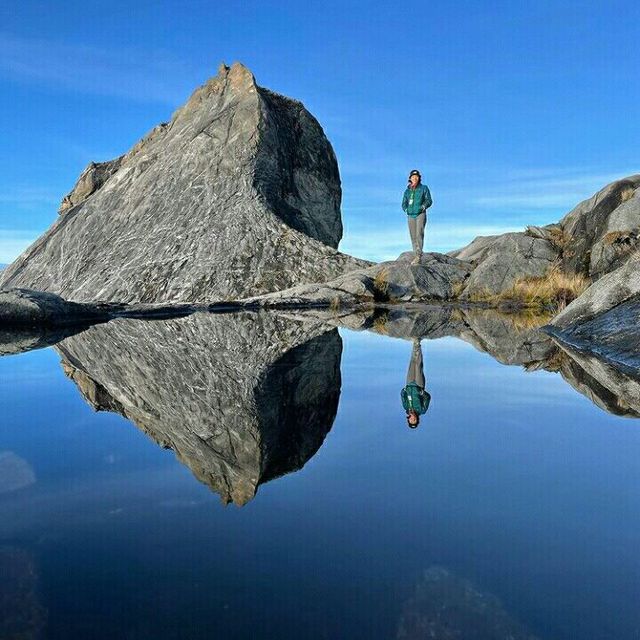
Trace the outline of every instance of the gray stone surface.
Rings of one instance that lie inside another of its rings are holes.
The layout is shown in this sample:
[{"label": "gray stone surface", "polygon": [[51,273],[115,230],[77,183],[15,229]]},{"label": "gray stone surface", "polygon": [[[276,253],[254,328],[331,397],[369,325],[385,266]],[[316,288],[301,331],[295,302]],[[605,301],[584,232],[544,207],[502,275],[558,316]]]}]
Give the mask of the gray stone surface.
[{"label": "gray stone surface", "polygon": [[61,355],[63,369],[94,409],[120,413],[162,446],[173,450],[180,461],[191,469],[196,478],[221,495],[221,500],[241,505],[252,499],[261,483],[302,467],[321,445],[335,418],[341,386],[340,365],[342,346],[339,332],[317,319],[301,322],[266,313],[247,313],[219,315],[199,311],[185,318],[156,321],[119,319],[93,327],[58,344],[55,348]]},{"label": "gray stone surface", "polygon": [[16,261],[0,274],[0,288],[25,287],[56,293],[75,301],[158,302],[174,301],[199,302],[239,298],[282,289],[298,284],[326,280],[370,264],[335,251],[343,231],[340,216],[341,186],[335,154],[319,123],[300,102],[258,86],[251,72],[239,62],[229,67],[221,65],[218,74],[195,91],[188,101],[173,114],[169,122],[156,126],[127,153],[111,162],[89,165],[63,203],[61,216]]},{"label": "gray stone surface", "polygon": [[584,293],[571,303],[552,320],[550,324],[559,328],[564,328],[581,323],[610,310],[635,296],[640,294],[640,253],[634,253],[623,266],[603,276],[584,291]]},{"label": "gray stone surface", "polygon": [[14,327],[58,326],[72,324],[80,324],[109,317],[109,311],[93,304],[80,304],[67,301],[55,294],[27,289],[19,288],[14,288],[7,290],[0,290],[0,324],[3,328]]},{"label": "gray stone surface", "polygon": [[413,252],[402,253],[395,261],[383,262],[370,267],[349,272],[332,280],[310,285],[303,285],[259,297],[250,298],[248,302],[256,302],[266,307],[305,306],[332,306],[392,301],[402,302],[423,301],[438,301],[454,299],[471,272],[472,267],[469,263],[447,255],[438,253],[424,253],[420,264],[412,265]]},{"label": "gray stone surface", "polygon": [[468,261],[476,265],[463,296],[468,297],[484,292],[491,294],[507,290],[518,277],[541,277],[552,264],[569,273],[579,273],[595,280],[623,265],[640,246],[640,173],[611,183],[578,205],[558,222],[542,226],[528,226],[524,232],[511,232],[496,236],[479,236],[466,246],[447,254]]},{"label": "gray stone surface", "polygon": [[559,222],[564,234],[563,266],[565,270],[584,273],[596,278],[617,267],[623,254],[627,254],[636,247],[635,240],[625,245],[616,246],[614,242],[612,249],[615,253],[604,253],[602,244],[610,232],[635,233],[640,227],[640,197],[637,191],[640,186],[640,173],[609,184],[588,199],[580,203]]},{"label": "gray stone surface", "polygon": [[[478,264],[471,274],[461,295],[463,299],[485,294],[497,294],[510,288],[519,277],[542,277],[560,256],[556,247],[547,240],[523,233],[506,233],[493,240],[490,245],[486,247]],[[465,255],[464,251],[458,255]]]}]

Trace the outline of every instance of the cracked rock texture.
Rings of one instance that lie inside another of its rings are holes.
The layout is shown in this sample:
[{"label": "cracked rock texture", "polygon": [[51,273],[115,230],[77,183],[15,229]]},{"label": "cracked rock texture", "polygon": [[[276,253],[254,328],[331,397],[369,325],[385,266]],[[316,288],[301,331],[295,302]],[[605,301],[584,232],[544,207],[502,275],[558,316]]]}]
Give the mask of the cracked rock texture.
[{"label": "cracked rock texture", "polygon": [[184,318],[158,321],[121,319],[95,326],[58,344],[55,349],[60,353],[65,374],[74,381],[85,399],[96,409],[120,413],[165,448],[172,449],[180,461],[191,469],[194,476],[220,495],[223,502],[241,505],[253,498],[260,484],[300,468],[318,450],[335,419],[341,387],[340,367],[342,344],[338,331],[321,322],[297,322],[266,313],[214,314],[198,312]]},{"label": "cracked rock texture", "polygon": [[157,302],[207,302],[223,299],[235,299],[290,287],[295,284],[331,279],[343,273],[369,264],[336,251],[342,234],[340,178],[335,154],[321,127],[302,103],[258,86],[251,72],[239,62],[230,67],[221,64],[217,75],[198,88],[167,122],[157,125],[125,154],[111,161],[88,165],[72,191],[64,198],[57,221],[12,264],[0,273],[0,288],[25,287],[55,293],[74,301]]}]

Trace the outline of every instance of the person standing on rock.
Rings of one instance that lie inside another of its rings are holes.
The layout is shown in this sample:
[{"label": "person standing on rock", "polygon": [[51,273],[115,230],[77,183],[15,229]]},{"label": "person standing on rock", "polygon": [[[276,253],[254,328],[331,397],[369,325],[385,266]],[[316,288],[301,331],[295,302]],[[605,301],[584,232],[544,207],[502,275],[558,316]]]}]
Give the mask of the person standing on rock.
[{"label": "person standing on rock", "polygon": [[410,428],[416,428],[420,420],[420,416],[426,413],[430,403],[431,397],[429,393],[425,390],[425,378],[423,368],[423,357],[420,339],[414,337],[411,357],[406,378],[406,385],[401,391],[401,397],[402,405],[406,412],[407,423]]},{"label": "person standing on rock", "polygon": [[424,231],[426,223],[426,211],[432,204],[432,199],[429,188],[426,185],[422,184],[420,172],[415,169],[410,172],[408,179],[409,183],[404,193],[402,201],[402,208],[408,216],[408,223],[413,249],[415,256],[411,264],[419,264],[423,254]]}]

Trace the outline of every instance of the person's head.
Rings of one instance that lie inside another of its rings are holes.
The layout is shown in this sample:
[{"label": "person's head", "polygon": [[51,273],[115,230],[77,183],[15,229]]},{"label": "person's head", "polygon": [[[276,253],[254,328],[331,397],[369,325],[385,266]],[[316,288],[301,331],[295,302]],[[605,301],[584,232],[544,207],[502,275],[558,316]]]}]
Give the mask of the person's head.
[{"label": "person's head", "polygon": [[419,415],[415,410],[411,409],[407,413],[407,423],[410,428],[417,428],[419,424]]},{"label": "person's head", "polygon": [[415,169],[410,172],[408,179],[410,185],[414,187],[418,185],[421,181],[421,176],[420,172],[416,169]]}]

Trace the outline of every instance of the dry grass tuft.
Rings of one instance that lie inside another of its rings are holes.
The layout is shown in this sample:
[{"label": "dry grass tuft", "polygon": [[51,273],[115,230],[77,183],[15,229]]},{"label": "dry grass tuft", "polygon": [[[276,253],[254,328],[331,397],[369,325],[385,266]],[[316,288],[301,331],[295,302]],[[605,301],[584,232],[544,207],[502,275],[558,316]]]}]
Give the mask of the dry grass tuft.
[{"label": "dry grass tuft", "polygon": [[464,280],[460,280],[453,283],[452,290],[452,296],[454,299],[459,298],[462,293],[463,292],[466,285],[466,283]]},{"label": "dry grass tuft", "polygon": [[339,310],[341,306],[341,302],[339,297],[338,296],[334,296],[331,301],[330,305],[330,309],[335,312]]},{"label": "dry grass tuft", "polygon": [[549,239],[552,244],[562,253],[566,249],[570,242],[570,236],[562,228],[558,227],[553,227],[548,229]]},{"label": "dry grass tuft", "polygon": [[373,280],[373,285],[375,296],[381,299],[385,299],[388,298],[389,284],[389,271],[385,268],[381,268],[376,274]]},{"label": "dry grass tuft", "polygon": [[632,198],[635,193],[635,189],[631,187],[625,187],[620,193],[620,203],[623,203],[627,201]]},{"label": "dry grass tuft", "polygon": [[589,278],[579,273],[568,273],[561,270],[558,265],[553,265],[544,276],[536,277],[525,277],[517,279],[509,289],[504,291],[497,296],[499,302],[512,302],[527,308],[543,311],[548,310],[559,311],[573,300],[583,293],[590,283]]},{"label": "dry grass tuft", "polygon": [[629,234],[621,231],[614,231],[606,234],[603,238],[603,243],[606,245],[611,245],[619,241]]}]

